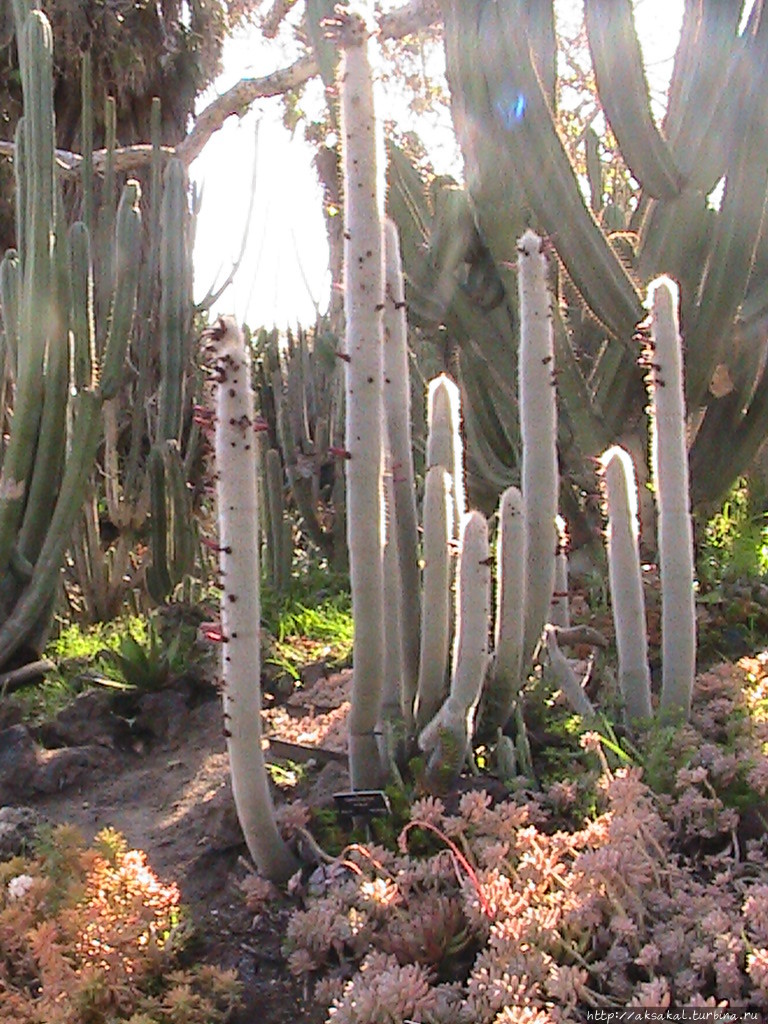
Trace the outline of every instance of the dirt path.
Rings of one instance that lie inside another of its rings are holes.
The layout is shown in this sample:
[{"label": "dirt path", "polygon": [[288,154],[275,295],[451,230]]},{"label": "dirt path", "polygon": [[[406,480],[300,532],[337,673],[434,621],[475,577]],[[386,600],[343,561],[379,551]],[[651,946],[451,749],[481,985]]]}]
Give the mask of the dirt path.
[{"label": "dirt path", "polygon": [[256,918],[247,910],[238,883],[246,875],[245,850],[233,807],[218,699],[206,701],[187,713],[183,721],[174,723],[166,739],[134,752],[106,752],[103,765],[90,770],[82,782],[54,795],[41,796],[27,801],[51,822],[76,824],[88,839],[108,825],[123,833],[131,847],[146,850],[151,866],[166,880],[177,882],[192,917],[199,946],[195,944],[195,958],[237,969],[245,988],[244,1006],[236,1024],[251,1024],[257,1010],[259,1024],[321,1024],[325,1015],[305,1003],[300,989],[286,970],[280,949],[290,905],[286,903],[275,904]]}]

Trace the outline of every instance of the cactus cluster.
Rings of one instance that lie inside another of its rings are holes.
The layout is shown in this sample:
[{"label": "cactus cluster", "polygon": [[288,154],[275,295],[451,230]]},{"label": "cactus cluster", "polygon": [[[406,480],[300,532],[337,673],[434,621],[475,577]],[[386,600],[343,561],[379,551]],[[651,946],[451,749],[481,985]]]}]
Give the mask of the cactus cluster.
[{"label": "cactus cluster", "polygon": [[114,262],[108,298],[109,326],[98,340],[94,330],[92,237],[86,222],[76,222],[67,233],[54,169],[53,48],[50,26],[43,13],[20,1],[14,7],[24,95],[24,116],[16,129],[16,166],[18,250],[7,251],[0,267],[0,295],[5,351],[4,382],[13,381],[13,415],[7,437],[2,442],[0,484],[0,664],[24,644],[36,649],[47,630],[64,555],[85,496],[102,430],[102,406],[113,398],[121,383],[126,350],[133,323],[140,268],[141,220],[139,210],[140,189],[136,181],[127,182],[111,226]]}]

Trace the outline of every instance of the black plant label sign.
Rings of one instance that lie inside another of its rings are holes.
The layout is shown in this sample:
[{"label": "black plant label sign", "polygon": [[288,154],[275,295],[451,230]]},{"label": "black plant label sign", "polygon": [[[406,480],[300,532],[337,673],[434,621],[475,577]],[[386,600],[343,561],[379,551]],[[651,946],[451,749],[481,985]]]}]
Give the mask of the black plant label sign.
[{"label": "black plant label sign", "polygon": [[357,791],[341,792],[335,793],[333,798],[339,813],[350,817],[359,816],[377,817],[391,814],[391,806],[386,793],[380,790],[359,790]]}]

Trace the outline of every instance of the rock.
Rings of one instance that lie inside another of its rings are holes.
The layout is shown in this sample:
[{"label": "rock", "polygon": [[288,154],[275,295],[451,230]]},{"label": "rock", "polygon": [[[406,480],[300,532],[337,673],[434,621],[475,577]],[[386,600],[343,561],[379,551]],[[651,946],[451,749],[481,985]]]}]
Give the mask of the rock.
[{"label": "rock", "polygon": [[38,731],[41,742],[47,747],[71,746],[75,747],[96,744],[113,746],[116,722],[111,709],[111,694],[103,690],[91,690],[77,696],[74,701],[60,711],[52,721],[42,724]]},{"label": "rock", "polygon": [[5,806],[0,809],[0,863],[15,857],[26,853],[44,819],[33,808],[21,806]]},{"label": "rock", "polygon": [[35,743],[27,728],[22,723],[0,731],[0,804],[14,803],[14,798],[26,792],[37,765]]},{"label": "rock", "polygon": [[332,761],[324,765],[318,774],[311,789],[306,798],[306,803],[312,808],[335,807],[334,794],[338,792],[345,792],[349,790],[350,786],[349,774],[346,764]]},{"label": "rock", "polygon": [[139,711],[133,724],[134,730],[140,733],[149,734],[154,740],[168,739],[171,743],[179,740],[188,728],[189,715],[188,700],[190,693],[172,689],[143,694],[138,701]]},{"label": "rock", "polygon": [[68,747],[52,750],[41,750],[38,754],[38,764],[31,781],[31,787],[39,793],[54,794],[79,782],[91,768],[98,766],[102,767],[109,755],[103,747],[92,745],[88,746]]},{"label": "rock", "polygon": [[204,843],[209,851],[224,851],[244,844],[244,839],[237,815],[232,790],[231,783],[228,778],[220,787],[212,798],[205,803],[202,816],[204,833]]}]

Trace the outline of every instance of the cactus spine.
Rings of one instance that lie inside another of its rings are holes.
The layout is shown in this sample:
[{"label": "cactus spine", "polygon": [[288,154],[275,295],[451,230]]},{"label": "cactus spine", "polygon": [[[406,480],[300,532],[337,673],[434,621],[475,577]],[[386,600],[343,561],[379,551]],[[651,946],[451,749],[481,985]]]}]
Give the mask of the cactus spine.
[{"label": "cactus spine", "polygon": [[223,706],[234,798],[240,823],[250,852],[259,870],[271,880],[286,881],[298,864],[277,831],[262,750],[260,666],[260,582],[258,494],[258,478],[253,399],[250,378],[250,359],[243,335],[232,317],[223,317],[206,332],[215,355],[219,381],[217,399],[215,447],[217,471],[217,497],[222,588],[221,606]]},{"label": "cactus spine", "polygon": [[624,449],[614,446],[606,451],[601,459],[608,517],[606,536],[611,600],[619,664],[618,681],[628,721],[649,720],[652,715],[644,601],[638,542],[637,486],[631,457]]},{"label": "cactus spine", "polygon": [[375,112],[368,32],[362,18],[340,9],[336,23],[338,40],[344,51],[341,67],[340,96],[345,204],[344,285],[346,328],[346,460],[348,539],[354,626],[354,669],[350,718],[350,770],[353,789],[378,785],[380,778],[376,738],[383,685],[384,646],[383,511],[383,357],[384,261],[382,231],[383,213],[383,186],[380,178],[379,127]]},{"label": "cactus spine", "polygon": [[522,444],[522,492],[525,505],[524,558],[527,584],[523,658],[529,658],[539,640],[548,615],[554,588],[558,487],[556,402],[551,301],[547,286],[545,257],[542,252],[542,241],[533,231],[527,231],[518,242],[518,268],[520,305],[519,398]]},{"label": "cactus spine", "polygon": [[654,489],[658,512],[658,543],[662,598],[662,649],[663,669],[661,712],[689,714],[695,670],[696,644],[693,548],[681,341],[678,328],[678,288],[669,278],[661,277],[649,287],[649,304],[651,309],[652,354],[649,361],[650,371],[652,466]]}]

